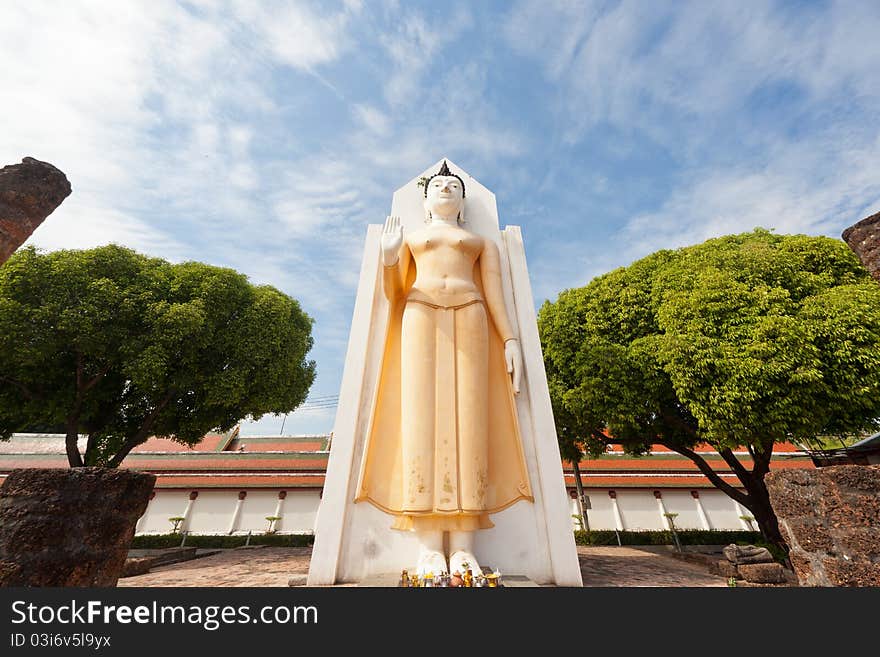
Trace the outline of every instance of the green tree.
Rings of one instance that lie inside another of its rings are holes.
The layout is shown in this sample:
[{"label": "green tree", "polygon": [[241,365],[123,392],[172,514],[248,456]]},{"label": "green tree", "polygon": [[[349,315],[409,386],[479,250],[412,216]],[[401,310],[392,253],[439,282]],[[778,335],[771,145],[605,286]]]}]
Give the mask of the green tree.
[{"label": "green tree", "polygon": [[[713,484],[751,511],[766,539],[784,546],[764,481],[776,442],[852,433],[877,427],[880,416],[880,289],[842,241],[821,237],[775,235],[762,229],[750,233],[728,236],[676,251],[664,250],[592,280],[586,287],[567,290],[541,308],[538,320],[552,399],[561,436],[582,438],[588,451],[600,454],[609,442],[620,443],[629,454],[644,454],[654,442],[690,458]],[[721,478],[695,449],[701,442],[712,446],[740,481],[738,487]],[[750,458],[738,458],[734,451],[747,450]]]},{"label": "green tree", "polygon": [[[269,286],[254,286],[236,271],[195,262],[172,264],[114,245],[82,251],[66,250],[43,254],[32,248],[18,251],[0,270],[0,440],[28,426],[65,426],[68,461],[72,467],[87,465],[117,466],[131,450],[152,435],[167,437],[186,445],[195,445],[209,430],[229,430],[242,418],[289,412],[303,402],[315,375],[315,363],[305,358],[312,345],[312,319],[302,311],[297,301]],[[77,450],[77,433],[89,436],[84,456]]]}]

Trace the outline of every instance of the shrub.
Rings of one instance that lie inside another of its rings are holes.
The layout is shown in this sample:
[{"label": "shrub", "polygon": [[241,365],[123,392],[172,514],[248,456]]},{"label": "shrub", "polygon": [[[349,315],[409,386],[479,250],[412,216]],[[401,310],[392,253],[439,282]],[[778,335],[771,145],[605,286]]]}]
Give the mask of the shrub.
[{"label": "shrub", "polygon": [[[676,533],[682,545],[728,545],[732,543],[751,544],[765,546],[760,532],[740,530],[682,530],[676,529]],[[671,531],[618,531],[622,545],[675,545]],[[576,529],[575,534],[576,545],[617,545],[617,538],[613,530],[595,530],[588,532]]]},{"label": "shrub", "polygon": [[[275,547],[310,547],[314,541],[314,534],[251,534],[249,545],[263,545]],[[208,548],[232,548],[243,547],[247,541],[247,535],[187,535],[185,543],[187,547]],[[178,534],[146,535],[135,536],[131,544],[131,549],[156,549],[176,547],[180,546],[182,535]]]}]

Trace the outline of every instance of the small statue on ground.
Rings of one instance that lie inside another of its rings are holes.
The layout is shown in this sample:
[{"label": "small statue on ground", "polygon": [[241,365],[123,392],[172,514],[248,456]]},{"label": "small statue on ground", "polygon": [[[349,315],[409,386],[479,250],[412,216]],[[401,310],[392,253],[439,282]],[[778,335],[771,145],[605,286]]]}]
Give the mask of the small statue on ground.
[{"label": "small statue on ground", "polygon": [[741,546],[735,544],[731,544],[723,549],[723,553],[727,560],[736,565],[744,564],[767,563],[771,563],[775,561],[772,555],[767,548],[761,547],[757,547],[753,545]]}]

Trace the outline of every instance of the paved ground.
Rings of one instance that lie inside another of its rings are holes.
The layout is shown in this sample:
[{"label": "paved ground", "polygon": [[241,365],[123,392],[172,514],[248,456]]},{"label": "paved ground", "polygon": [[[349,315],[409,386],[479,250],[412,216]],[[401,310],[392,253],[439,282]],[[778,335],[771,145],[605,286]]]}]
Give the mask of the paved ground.
[{"label": "paved ground", "polygon": [[310,547],[296,548],[255,547],[223,550],[214,555],[174,564],[156,567],[144,575],[120,579],[117,586],[154,587],[287,587],[290,579],[298,575],[303,576],[307,574],[311,551]]},{"label": "paved ground", "polygon": [[[286,587],[290,578],[302,578],[308,571],[311,548],[283,548],[262,547],[225,550],[211,556],[155,568],[149,574],[121,579],[118,586],[161,587],[181,587],[194,586],[217,587]],[[669,556],[627,547],[608,546],[590,547],[578,546],[578,554],[585,586],[594,587],[723,587],[727,584],[723,578],[709,575],[704,567],[683,562]]]},{"label": "paved ground", "polygon": [[584,586],[591,587],[726,587],[727,583],[724,578],[708,574],[707,569],[702,566],[684,562],[667,555],[638,549],[634,547],[602,546],[577,546],[578,554]]}]

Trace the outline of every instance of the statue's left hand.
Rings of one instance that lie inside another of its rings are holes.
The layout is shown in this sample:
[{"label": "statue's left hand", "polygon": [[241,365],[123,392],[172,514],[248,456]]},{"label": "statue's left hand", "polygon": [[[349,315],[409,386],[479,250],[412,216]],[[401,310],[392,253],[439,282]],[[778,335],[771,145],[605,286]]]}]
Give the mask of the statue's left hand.
[{"label": "statue's left hand", "polygon": [[512,375],[512,386],[514,394],[518,394],[520,389],[520,383],[522,368],[522,357],[518,339],[509,339],[504,343],[505,358],[507,366],[507,372]]}]

